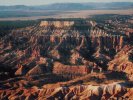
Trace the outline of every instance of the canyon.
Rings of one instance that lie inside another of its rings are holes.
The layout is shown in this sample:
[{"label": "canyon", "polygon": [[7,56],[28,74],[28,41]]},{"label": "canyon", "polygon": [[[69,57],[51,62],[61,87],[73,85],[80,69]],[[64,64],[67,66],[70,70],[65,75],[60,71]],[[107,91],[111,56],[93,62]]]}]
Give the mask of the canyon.
[{"label": "canyon", "polygon": [[124,34],[114,33],[99,27],[97,22],[90,20],[85,19],[63,20],[55,19],[50,20],[43,20],[38,24],[31,26],[11,30],[8,34],[0,38],[0,95],[0,99],[3,100],[9,99],[10,100],[24,100],[22,99],[31,100],[35,99],[38,100],[88,100],[106,100],[110,99],[115,100],[117,99],[132,100],[133,96],[133,83],[132,85],[133,77],[133,57],[132,32]]}]

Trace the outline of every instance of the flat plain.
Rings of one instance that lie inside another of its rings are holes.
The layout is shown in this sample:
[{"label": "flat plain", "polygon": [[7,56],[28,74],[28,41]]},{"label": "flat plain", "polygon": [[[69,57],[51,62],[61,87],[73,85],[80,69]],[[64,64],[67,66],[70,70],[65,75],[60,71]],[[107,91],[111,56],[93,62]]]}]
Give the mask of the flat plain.
[{"label": "flat plain", "polygon": [[[8,21],[23,20],[34,20],[38,19],[53,18],[87,18],[93,15],[108,14],[112,14],[127,15],[132,15],[133,13],[133,9],[130,9],[126,10],[88,10],[72,11],[49,11],[54,13],[51,15],[49,13],[45,11],[25,11],[25,13],[31,13],[30,16],[22,17],[21,16],[17,17],[8,17],[4,18],[0,17],[0,21]],[[16,13],[18,13],[17,11]],[[21,13],[20,11],[19,13]],[[23,12],[24,14],[24,11]],[[35,14],[32,14],[33,13]]]}]

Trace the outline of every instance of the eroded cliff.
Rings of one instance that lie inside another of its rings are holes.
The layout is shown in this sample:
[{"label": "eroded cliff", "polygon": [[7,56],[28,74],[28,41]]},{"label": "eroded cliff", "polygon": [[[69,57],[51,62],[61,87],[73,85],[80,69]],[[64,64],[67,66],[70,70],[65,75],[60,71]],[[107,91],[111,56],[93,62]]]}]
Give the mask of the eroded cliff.
[{"label": "eroded cliff", "polygon": [[[92,100],[96,98],[106,100],[111,98],[116,99],[121,97],[124,99],[132,97],[132,85],[131,81],[133,80],[132,75],[133,72],[132,67],[132,60],[133,56],[132,49],[132,44],[128,45],[127,42],[132,40],[130,36],[114,34],[102,29],[97,26],[91,21],[59,21],[43,21],[38,25],[19,29],[13,30],[9,34],[4,37],[0,38],[0,62],[1,66],[0,77],[1,82],[0,83],[1,87],[0,88],[1,99],[41,99],[62,99],[88,99]],[[113,84],[114,80],[120,83],[114,83]],[[50,85],[51,87],[47,84],[52,84],[52,83],[56,85]],[[64,82],[59,84],[58,82]],[[98,86],[94,86],[95,83]],[[56,88],[50,88],[54,86]],[[101,85],[106,84],[108,85]]]}]

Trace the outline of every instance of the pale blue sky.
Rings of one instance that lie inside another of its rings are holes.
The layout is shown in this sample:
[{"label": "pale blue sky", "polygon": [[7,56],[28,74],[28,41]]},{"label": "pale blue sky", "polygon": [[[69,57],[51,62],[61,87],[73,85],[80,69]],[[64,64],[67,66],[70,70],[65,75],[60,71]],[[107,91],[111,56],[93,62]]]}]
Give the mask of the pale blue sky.
[{"label": "pale blue sky", "polygon": [[42,5],[46,4],[55,3],[70,2],[133,2],[133,0],[0,0],[0,5]]}]

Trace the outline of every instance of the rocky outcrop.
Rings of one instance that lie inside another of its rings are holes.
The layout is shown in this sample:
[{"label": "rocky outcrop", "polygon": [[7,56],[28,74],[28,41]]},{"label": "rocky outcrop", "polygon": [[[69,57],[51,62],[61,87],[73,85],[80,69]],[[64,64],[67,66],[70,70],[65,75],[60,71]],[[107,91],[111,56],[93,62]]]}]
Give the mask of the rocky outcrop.
[{"label": "rocky outcrop", "polygon": [[85,99],[90,100],[101,99],[105,100],[110,99],[130,99],[132,95],[132,87],[130,90],[126,87],[129,86],[124,83],[113,83],[111,84],[98,86],[88,85],[82,85],[67,87],[54,87],[54,84],[52,88],[43,88],[39,89],[38,87],[33,87],[28,89],[24,88],[20,88],[16,90],[8,90],[0,91],[0,98],[1,100],[8,99],[25,99],[29,100],[36,99],[40,100],[47,99],[59,99],[63,100],[70,99],[74,99],[78,100]]},{"label": "rocky outcrop", "polygon": [[40,26],[43,27],[41,26],[45,27],[49,27],[52,26],[56,28],[60,28],[69,27],[73,26],[75,24],[74,21],[41,21]]},{"label": "rocky outcrop", "polygon": [[[111,54],[110,55],[114,54],[121,50],[121,49],[124,45],[124,37],[122,36],[103,36],[105,37],[101,36],[97,37],[98,36],[83,36],[79,37],[67,36],[62,37],[54,36],[40,36],[42,37],[37,37],[39,38],[35,41],[34,39],[34,43],[32,40],[32,43],[36,44],[41,43],[41,45],[43,48],[52,49],[53,47],[53,51],[51,53],[55,54],[54,52],[58,49],[60,48],[65,49],[67,50],[68,49],[78,48],[76,49],[80,50],[80,48],[84,48],[85,47],[90,50],[93,49],[93,50],[97,50],[99,49],[101,53],[104,52],[102,53],[106,52]],[[36,54],[35,50],[34,53],[35,54]],[[37,51],[39,51],[38,49]]]},{"label": "rocky outcrop", "polygon": [[43,73],[47,72],[46,66],[36,65],[38,66],[33,67],[32,69],[28,71],[26,75],[34,75],[45,74]]},{"label": "rocky outcrop", "polygon": [[80,66],[82,65],[77,66],[67,65],[62,64],[58,62],[55,62],[53,66],[53,73],[58,74],[74,74],[72,75],[77,74],[79,74],[84,75],[90,72],[89,68],[88,68],[85,66]]},{"label": "rocky outcrop", "polygon": [[[65,100],[63,99],[78,99],[76,100],[85,99],[91,100],[100,99],[105,99],[105,100],[113,98],[112,99],[122,98],[120,97],[123,96],[127,91],[125,87],[119,84],[115,83],[113,84],[106,85],[100,86],[94,86],[90,85],[84,86],[85,85],[81,86],[79,86],[69,87],[71,88],[67,87],[61,87],[54,89],[54,91],[47,97],[44,99],[54,99],[56,98]],[[126,98],[125,96],[124,98]]]},{"label": "rocky outcrop", "polygon": [[130,75],[129,76],[129,77],[132,81],[133,79],[133,64],[132,59],[133,51],[133,47],[129,45],[126,46],[117,54],[113,60],[109,62],[109,65],[108,69],[110,70],[114,70],[124,72]]},{"label": "rocky outcrop", "polygon": [[25,71],[24,66],[20,65],[15,66],[19,69],[15,72],[15,75],[25,75],[26,72]]}]

